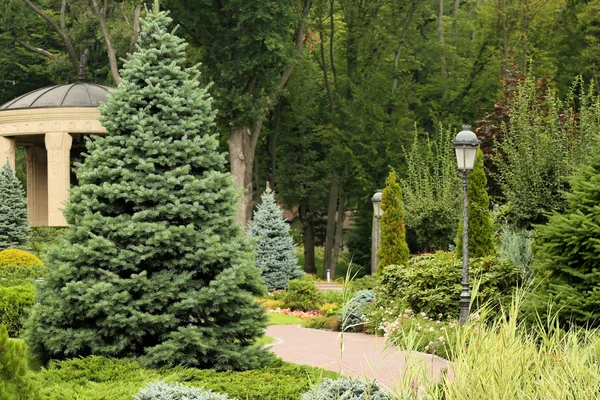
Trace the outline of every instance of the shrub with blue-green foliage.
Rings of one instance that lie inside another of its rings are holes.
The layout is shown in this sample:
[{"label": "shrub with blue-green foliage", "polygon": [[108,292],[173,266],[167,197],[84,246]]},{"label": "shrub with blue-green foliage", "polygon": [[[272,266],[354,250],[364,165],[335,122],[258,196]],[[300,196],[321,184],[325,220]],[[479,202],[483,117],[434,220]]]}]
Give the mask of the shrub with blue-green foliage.
[{"label": "shrub with blue-green foliage", "polygon": [[384,389],[375,381],[370,381],[366,382],[362,380],[354,378],[345,377],[335,380],[328,378],[324,379],[320,384],[315,386],[301,396],[301,400],[391,400],[392,396],[388,391]]},{"label": "shrub with blue-green foliage", "polygon": [[512,229],[508,227],[503,227],[500,233],[500,258],[512,261],[515,265],[521,269],[525,279],[530,279],[533,275],[532,262],[533,264],[533,252],[532,247],[534,240],[534,232],[521,229]]},{"label": "shrub with blue-green foliage", "polygon": [[341,310],[340,318],[342,325],[342,330],[344,331],[352,329],[356,330],[359,329],[364,322],[365,313],[370,305],[375,299],[375,295],[373,291],[364,289],[355,293],[351,299]]},{"label": "shrub with blue-green foliage", "polygon": [[255,258],[256,266],[261,269],[262,275],[269,290],[286,289],[289,281],[297,278],[305,274],[298,264],[294,242],[290,232],[290,226],[283,218],[281,208],[277,205],[273,192],[268,188],[261,197],[261,203],[256,207],[249,231],[249,236],[257,238],[257,242],[255,250]]},{"label": "shrub with blue-green foliage", "polygon": [[134,397],[134,400],[236,400],[236,399],[202,388],[189,387],[178,383],[167,383],[158,381],[148,384]]},{"label": "shrub with blue-green foliage", "polygon": [[31,231],[28,223],[27,210],[27,201],[25,193],[21,183],[15,175],[14,171],[8,161],[0,159],[1,166],[0,169],[0,250],[12,248],[22,248],[26,247]]}]

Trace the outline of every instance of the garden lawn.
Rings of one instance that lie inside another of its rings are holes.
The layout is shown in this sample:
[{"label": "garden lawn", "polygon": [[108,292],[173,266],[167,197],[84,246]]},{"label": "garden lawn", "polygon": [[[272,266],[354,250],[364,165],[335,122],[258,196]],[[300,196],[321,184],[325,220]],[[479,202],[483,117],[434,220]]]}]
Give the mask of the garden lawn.
[{"label": "garden lawn", "polygon": [[268,314],[269,320],[268,325],[293,325],[297,324],[300,325],[305,321],[300,318],[294,316],[276,313],[269,312]]},{"label": "garden lawn", "polygon": [[178,367],[158,370],[143,368],[132,360],[116,360],[95,356],[51,363],[49,368],[34,374],[35,379],[41,390],[43,399],[54,400],[76,399],[81,400],[132,400],[134,395],[147,383],[156,381],[177,382],[196,387],[204,387],[218,392],[225,393],[240,400],[296,400],[313,384],[327,377],[336,378],[338,374],[320,369],[277,361],[272,365],[263,369],[240,372],[221,372]]}]

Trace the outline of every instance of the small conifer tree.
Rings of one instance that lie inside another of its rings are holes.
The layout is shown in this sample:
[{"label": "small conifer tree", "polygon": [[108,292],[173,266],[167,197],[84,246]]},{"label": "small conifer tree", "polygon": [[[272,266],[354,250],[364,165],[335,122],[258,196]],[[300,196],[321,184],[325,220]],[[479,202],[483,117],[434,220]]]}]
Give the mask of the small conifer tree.
[{"label": "small conifer tree", "polygon": [[22,341],[9,338],[6,327],[0,324],[0,400],[36,400],[41,398],[38,388],[30,375],[27,363],[27,350],[25,345]]},{"label": "small conifer tree", "polygon": [[[476,154],[476,158],[473,170],[469,172],[468,191],[468,245],[469,257],[484,257],[492,254],[494,250],[494,246],[493,239],[494,231],[489,207],[490,203],[486,188],[487,183],[487,179],[485,175],[483,159],[483,152],[479,148]],[[458,236],[456,249],[458,256],[462,255],[462,243],[463,222],[461,213],[458,231]]]},{"label": "small conifer tree", "polygon": [[28,224],[27,215],[27,200],[21,183],[16,176],[8,161],[0,168],[0,251],[10,248],[25,248],[30,236],[31,230]]},{"label": "small conifer tree", "polygon": [[570,179],[571,191],[566,194],[568,209],[563,213],[554,212],[546,224],[536,227],[537,242],[540,243],[535,254],[534,268],[540,282],[528,306],[536,308],[538,313],[543,315],[548,311],[549,305],[552,316],[556,315],[563,324],[596,327],[600,327],[600,274],[600,246],[599,242],[600,232],[600,146],[596,147],[595,153],[587,165],[580,167]]},{"label": "small conifer tree", "polygon": [[386,181],[386,186],[382,193],[382,199],[381,206],[383,213],[379,222],[380,230],[380,245],[378,253],[378,274],[381,274],[386,266],[391,265],[403,265],[407,263],[409,259],[409,250],[406,241],[406,232],[404,222],[404,213],[402,191],[395,171],[391,171]]},{"label": "small conifer tree", "polygon": [[253,297],[265,292],[261,277],[253,262],[251,244],[240,227],[233,224],[237,197],[231,175],[225,172],[225,158],[218,148],[218,137],[212,132],[214,115],[206,88],[201,89],[195,77],[197,69],[185,67],[185,42],[167,29],[172,20],[156,4],[143,20],[138,49],[124,65],[121,82],[100,109],[107,136],[88,142],[88,155],[78,169],[79,186],[73,189],[64,214],[71,227],[49,252],[45,280],[37,292],[37,299],[26,334],[32,350],[43,361],[91,355],[133,358],[147,366],[182,365],[221,370],[258,368],[270,359],[270,354],[255,342],[263,333],[267,320],[266,314]]},{"label": "small conifer tree", "polygon": [[261,202],[255,210],[249,231],[249,235],[258,239],[255,250],[256,266],[262,271],[262,275],[269,290],[287,289],[288,281],[302,276],[304,273],[299,266],[292,237],[289,234],[290,227],[283,218],[281,208],[276,204],[274,193],[268,188],[261,196]]}]

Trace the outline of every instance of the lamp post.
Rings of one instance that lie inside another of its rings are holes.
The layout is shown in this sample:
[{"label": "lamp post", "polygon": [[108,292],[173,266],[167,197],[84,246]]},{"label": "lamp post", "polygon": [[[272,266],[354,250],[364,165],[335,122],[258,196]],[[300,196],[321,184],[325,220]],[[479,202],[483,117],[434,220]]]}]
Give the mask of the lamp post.
[{"label": "lamp post", "polygon": [[468,318],[470,302],[469,271],[468,246],[468,173],[473,169],[479,142],[475,134],[470,130],[470,126],[464,125],[462,131],[458,133],[454,141],[458,170],[463,174],[463,189],[464,193],[463,208],[462,250],[462,275],[461,280],[462,288],[459,302],[460,306],[460,324],[464,325]]},{"label": "lamp post", "polygon": [[371,272],[373,275],[377,273],[378,260],[377,253],[379,248],[380,240],[380,234],[379,221],[381,217],[382,212],[381,208],[382,194],[382,190],[378,189],[374,195],[371,200],[373,204],[373,212],[372,233]]}]

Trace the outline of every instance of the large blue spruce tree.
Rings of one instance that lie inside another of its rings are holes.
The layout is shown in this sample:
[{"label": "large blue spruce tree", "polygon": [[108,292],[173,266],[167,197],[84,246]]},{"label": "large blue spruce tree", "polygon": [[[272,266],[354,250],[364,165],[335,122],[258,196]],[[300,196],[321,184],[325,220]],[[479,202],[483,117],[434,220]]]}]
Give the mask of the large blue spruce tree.
[{"label": "large blue spruce tree", "polygon": [[22,248],[26,246],[30,236],[31,230],[28,224],[27,215],[27,202],[24,190],[14,171],[8,161],[0,168],[0,250],[11,248]]},{"label": "large blue spruce tree", "polygon": [[257,266],[261,271],[268,289],[273,290],[287,288],[288,281],[305,275],[299,266],[292,237],[289,234],[290,227],[283,218],[281,210],[275,200],[274,193],[268,189],[261,197],[261,203],[257,206],[250,226],[249,235],[258,238],[255,251]]},{"label": "large blue spruce tree", "polygon": [[124,65],[121,82],[101,108],[102,121],[109,134],[88,143],[88,154],[77,172],[80,186],[73,189],[64,213],[70,227],[61,244],[51,249],[48,259],[46,279],[37,294],[37,300],[27,334],[31,349],[43,360],[93,355],[131,357],[148,366],[179,365],[219,369],[246,369],[260,366],[270,355],[254,343],[266,326],[266,314],[252,298],[264,291],[260,273],[254,266],[251,246],[240,227],[233,224],[237,197],[230,174],[225,172],[225,156],[218,151],[218,138],[213,132],[214,114],[206,88],[200,88],[195,78],[196,68],[185,68],[185,42],[168,29],[171,19],[156,6],[143,20],[138,49]]}]

